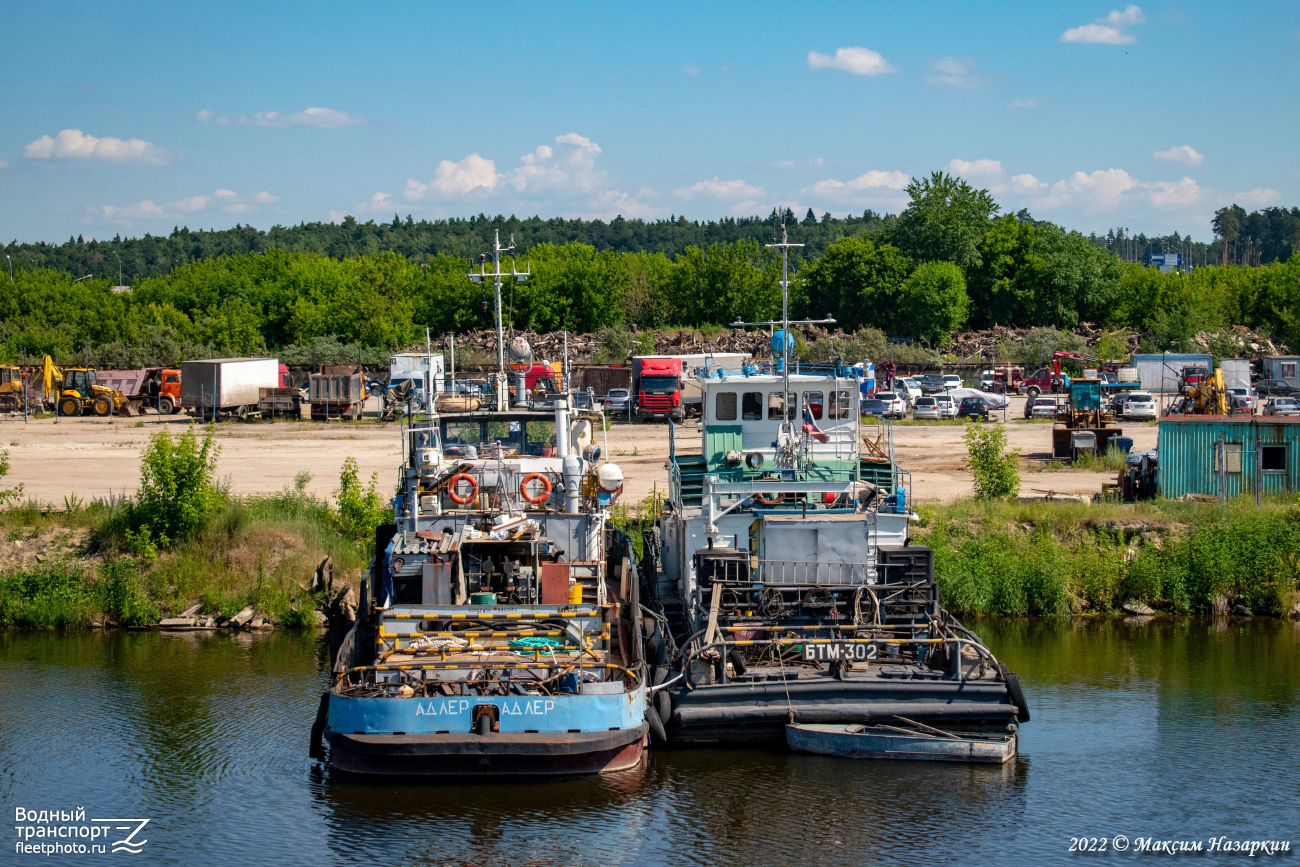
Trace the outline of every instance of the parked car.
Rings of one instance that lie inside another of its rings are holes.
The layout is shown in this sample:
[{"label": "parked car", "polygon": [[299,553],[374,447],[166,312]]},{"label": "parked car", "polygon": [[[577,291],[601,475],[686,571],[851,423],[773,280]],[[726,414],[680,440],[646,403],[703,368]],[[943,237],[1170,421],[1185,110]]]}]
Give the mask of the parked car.
[{"label": "parked car", "polygon": [[955,374],[942,375],[945,389],[952,388],[959,388],[963,387],[963,382],[960,376]]},{"label": "parked car", "polygon": [[941,419],[948,419],[955,418],[957,413],[957,402],[949,395],[945,393],[933,396],[939,407]]},{"label": "parked car", "polygon": [[974,419],[979,418],[986,421],[990,418],[990,408],[987,402],[983,398],[974,396],[963,398],[958,406],[957,417]]},{"label": "parked car", "polygon": [[980,389],[986,391],[992,391],[994,386],[995,374],[994,370],[985,370],[981,372],[980,381]]},{"label": "parked car", "polygon": [[887,414],[893,418],[902,419],[906,417],[908,411],[909,403],[903,396],[897,393],[884,393],[883,398],[888,408]]},{"label": "parked car", "polygon": [[1230,404],[1229,409],[1230,414],[1254,414],[1256,401],[1249,388],[1245,387],[1228,387]]},{"label": "parked car", "polygon": [[1300,401],[1291,397],[1272,397],[1266,403],[1263,410],[1263,415],[1279,417],[1295,417],[1300,416]]},{"label": "parked car", "polygon": [[1026,418],[1038,418],[1055,419],[1059,408],[1055,398],[1042,396],[1026,400]]},{"label": "parked car", "polygon": [[926,374],[920,378],[920,387],[923,394],[932,394],[944,391],[946,388],[944,377],[938,374]]},{"label": "parked car", "polygon": [[602,403],[605,410],[612,413],[627,412],[630,400],[630,390],[622,388],[611,388],[608,391]]},{"label": "parked car", "polygon": [[904,392],[906,399],[910,402],[920,397],[924,393],[920,383],[917,379],[909,377],[901,379],[895,381],[895,390]]},{"label": "parked car", "polygon": [[938,420],[941,418],[940,409],[937,401],[934,396],[922,396],[916,400],[913,406],[912,413],[913,418],[918,420],[923,419],[929,419]]},{"label": "parked car", "polygon": [[1124,419],[1139,420],[1157,419],[1158,415],[1158,407],[1154,397],[1148,392],[1129,392],[1125,401],[1116,414]]},{"label": "parked car", "polygon": [[865,416],[882,417],[888,415],[889,411],[889,407],[883,400],[872,398],[861,402],[860,407],[861,413]]},{"label": "parked car", "polygon": [[1257,393],[1264,396],[1288,396],[1297,389],[1286,380],[1280,379],[1259,380],[1256,386]]},{"label": "parked car", "polygon": [[578,410],[585,410],[596,411],[601,408],[601,403],[589,392],[578,391],[571,394],[572,408]]}]

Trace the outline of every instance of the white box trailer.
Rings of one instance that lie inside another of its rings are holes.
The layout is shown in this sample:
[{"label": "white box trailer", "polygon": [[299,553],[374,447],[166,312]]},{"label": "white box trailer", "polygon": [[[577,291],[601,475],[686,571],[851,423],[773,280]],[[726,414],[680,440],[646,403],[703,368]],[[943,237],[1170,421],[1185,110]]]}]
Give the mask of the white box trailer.
[{"label": "white box trailer", "polygon": [[278,358],[228,358],[181,362],[182,405],[192,415],[233,414],[241,417],[258,408],[262,388],[274,388],[281,385]]},{"label": "white box trailer", "polygon": [[1249,389],[1251,386],[1250,359],[1224,358],[1220,360],[1220,367],[1223,375],[1225,388],[1241,387]]}]

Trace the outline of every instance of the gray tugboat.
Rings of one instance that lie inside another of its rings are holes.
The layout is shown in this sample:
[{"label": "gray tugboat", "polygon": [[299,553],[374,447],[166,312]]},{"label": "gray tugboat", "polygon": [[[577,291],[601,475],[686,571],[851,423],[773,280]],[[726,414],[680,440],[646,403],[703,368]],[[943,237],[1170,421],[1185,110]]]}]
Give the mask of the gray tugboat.
[{"label": "gray tugboat", "polygon": [[889,725],[906,732],[955,731],[1010,735],[1030,716],[1017,676],[1006,669],[978,637],[940,606],[931,549],[911,543],[910,475],[894,461],[891,427],[861,421],[859,382],[847,366],[791,366],[792,339],[787,311],[780,323],[735,323],[773,326],[773,359],[734,370],[699,370],[704,399],[699,455],[679,450],[679,430],[672,427],[669,489],[646,536],[646,602],[655,615],[648,622],[647,657],[652,667],[650,723],[655,740],[672,744],[785,743],[789,724]]}]

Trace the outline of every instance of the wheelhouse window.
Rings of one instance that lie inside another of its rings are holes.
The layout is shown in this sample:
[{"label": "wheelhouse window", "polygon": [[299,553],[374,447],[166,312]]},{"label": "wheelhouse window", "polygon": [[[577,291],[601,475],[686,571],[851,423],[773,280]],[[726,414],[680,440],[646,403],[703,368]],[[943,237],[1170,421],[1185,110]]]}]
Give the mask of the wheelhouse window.
[{"label": "wheelhouse window", "polygon": [[803,404],[810,409],[813,420],[819,420],[823,417],[824,399],[824,393],[819,391],[803,393]]},{"label": "wheelhouse window", "polygon": [[783,409],[787,401],[793,409],[796,399],[795,393],[787,393],[784,400],[780,391],[768,393],[768,414],[767,416],[769,420],[782,420],[783,416]]},{"label": "wheelhouse window", "polygon": [[718,392],[715,397],[715,419],[719,421],[732,421],[737,419],[737,394],[733,392]]},{"label": "wheelhouse window", "polygon": [[742,396],[741,410],[742,412],[742,419],[748,421],[763,419],[763,396],[762,392],[745,392]]},{"label": "wheelhouse window", "polygon": [[1283,445],[1263,445],[1262,450],[1262,468],[1264,472],[1286,473],[1287,469],[1287,447]]},{"label": "wheelhouse window", "polygon": [[849,415],[849,392],[841,389],[840,391],[832,391],[831,396],[831,406],[827,407],[827,415],[828,419],[848,419]]}]

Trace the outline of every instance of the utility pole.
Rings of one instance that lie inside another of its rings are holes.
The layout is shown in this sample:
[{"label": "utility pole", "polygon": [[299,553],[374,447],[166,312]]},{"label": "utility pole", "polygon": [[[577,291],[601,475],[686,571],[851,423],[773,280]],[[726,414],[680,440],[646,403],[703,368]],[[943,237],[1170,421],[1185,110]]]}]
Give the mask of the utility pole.
[{"label": "utility pole", "polygon": [[120,257],[116,250],[113,250],[114,255],[118,259],[119,267],[119,279],[118,284],[119,286],[123,285],[122,269],[122,265]]}]

